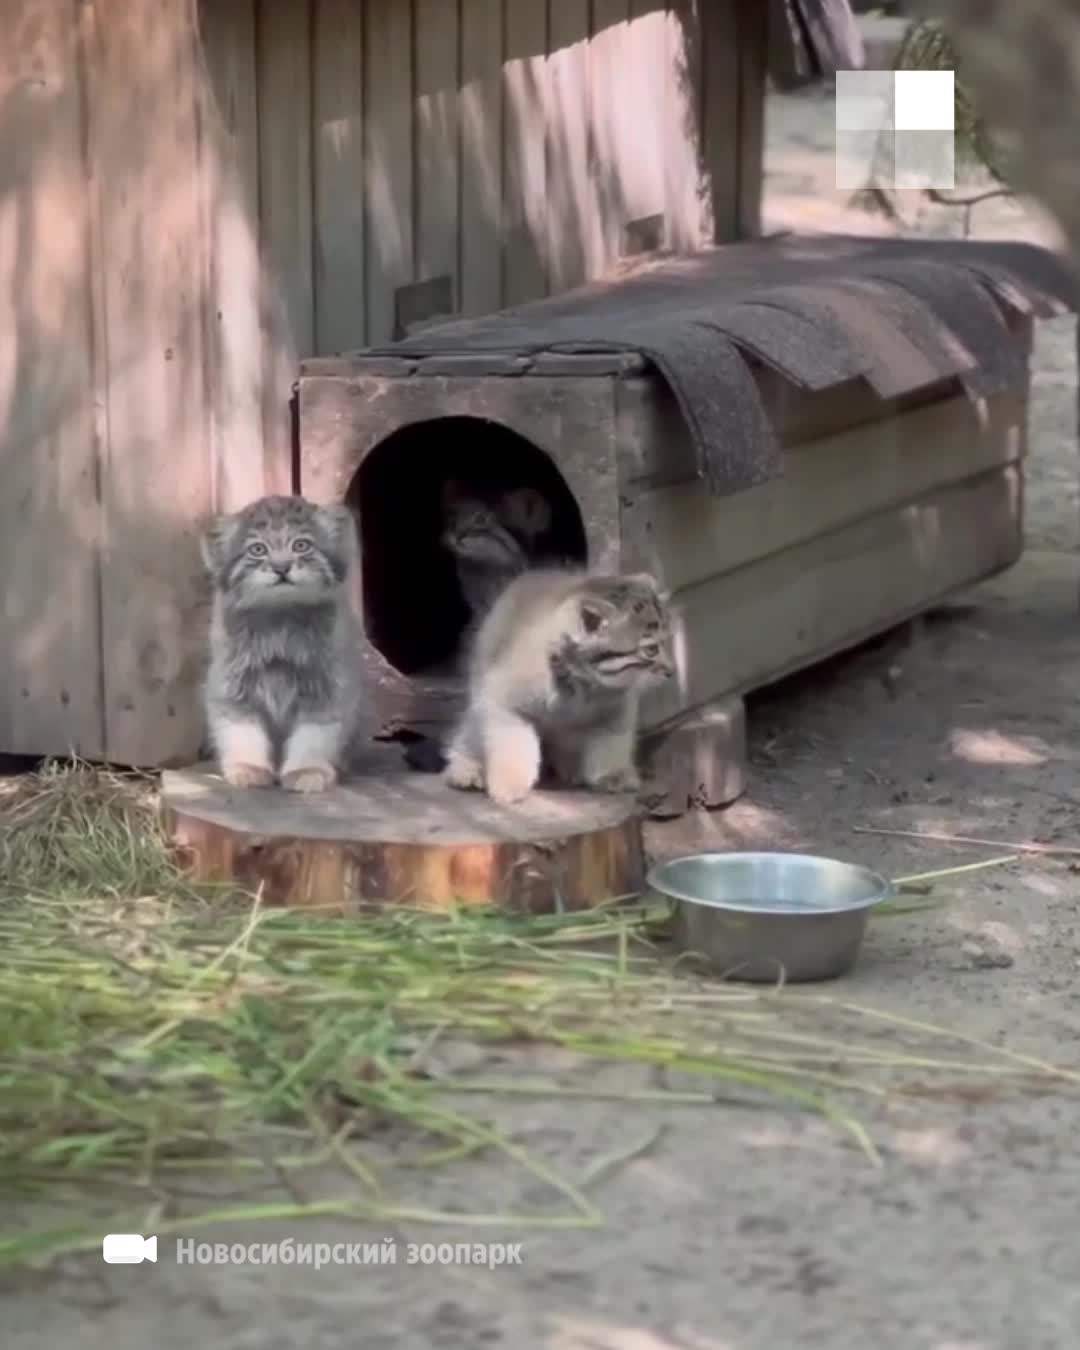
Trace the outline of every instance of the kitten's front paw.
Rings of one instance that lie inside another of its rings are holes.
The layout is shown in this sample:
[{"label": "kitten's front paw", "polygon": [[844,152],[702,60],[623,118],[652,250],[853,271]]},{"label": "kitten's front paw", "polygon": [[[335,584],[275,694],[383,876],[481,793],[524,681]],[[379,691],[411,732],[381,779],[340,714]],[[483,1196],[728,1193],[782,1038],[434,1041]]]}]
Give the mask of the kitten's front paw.
[{"label": "kitten's front paw", "polygon": [[463,790],[482,790],[484,786],[483,770],[479,762],[470,756],[452,750],[448,755],[445,769],[442,774],[443,780],[451,786]]},{"label": "kitten's front paw", "polygon": [[487,777],[487,792],[490,798],[499,805],[512,805],[525,799],[536,784],[536,775],[530,771],[529,766],[512,763],[490,765]]},{"label": "kitten's front paw", "polygon": [[587,786],[596,791],[617,794],[637,792],[642,788],[641,778],[635,769],[627,768],[607,772],[589,780]]},{"label": "kitten's front paw", "polygon": [[327,790],[336,783],[337,775],[332,766],[312,766],[292,770],[282,775],[282,786],[287,790],[299,793],[319,793]]},{"label": "kitten's front paw", "polygon": [[224,764],[222,768],[222,774],[226,782],[232,786],[242,788],[255,788],[271,786],[274,782],[274,772],[268,767],[236,762]]}]

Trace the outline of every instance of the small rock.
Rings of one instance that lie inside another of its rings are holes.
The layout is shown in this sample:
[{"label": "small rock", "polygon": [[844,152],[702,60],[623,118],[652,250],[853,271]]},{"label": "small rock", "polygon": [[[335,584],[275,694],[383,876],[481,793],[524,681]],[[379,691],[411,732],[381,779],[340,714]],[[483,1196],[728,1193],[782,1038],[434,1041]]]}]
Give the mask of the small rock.
[{"label": "small rock", "polygon": [[961,947],[961,952],[965,959],[965,964],[958,968],[978,970],[1010,968],[1014,963],[1014,958],[1007,952],[998,946],[970,940],[964,942]]}]

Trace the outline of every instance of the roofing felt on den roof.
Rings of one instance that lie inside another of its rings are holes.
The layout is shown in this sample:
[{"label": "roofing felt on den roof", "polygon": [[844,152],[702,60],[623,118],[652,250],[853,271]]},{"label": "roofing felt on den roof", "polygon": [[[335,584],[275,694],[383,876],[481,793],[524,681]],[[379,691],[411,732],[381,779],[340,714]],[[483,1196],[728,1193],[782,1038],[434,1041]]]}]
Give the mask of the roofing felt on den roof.
[{"label": "roofing felt on den roof", "polygon": [[[727,246],[648,265],[621,279],[594,282],[572,291],[493,314],[439,325],[386,347],[367,349],[348,358],[357,372],[390,358],[527,356],[544,353],[635,352],[664,376],[677,398],[695,446],[700,474],[719,496],[776,478],[784,467],[781,449],[750,365],[762,361],[802,390],[821,390],[861,378],[882,398],[897,397],[957,377],[972,396],[983,397],[1023,384],[1026,358],[1007,322],[1009,314],[1046,315],[1076,311],[1077,285],[1066,262],[1045,248],[1021,243],[790,235]],[[472,360],[472,374],[484,374],[484,361]]]}]

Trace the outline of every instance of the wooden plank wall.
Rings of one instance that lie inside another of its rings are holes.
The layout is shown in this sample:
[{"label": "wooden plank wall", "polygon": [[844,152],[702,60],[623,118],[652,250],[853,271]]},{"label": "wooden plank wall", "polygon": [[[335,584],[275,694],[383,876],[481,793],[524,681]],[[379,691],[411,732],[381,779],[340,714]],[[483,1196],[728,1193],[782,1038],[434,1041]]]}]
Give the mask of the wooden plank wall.
[{"label": "wooden plank wall", "polygon": [[0,635],[0,751],[34,754],[39,745],[70,745],[87,755],[101,754],[106,739],[100,642],[97,489],[98,460],[87,177],[85,171],[79,41],[70,4],[24,3],[7,16],[0,51],[0,293],[0,447],[5,471],[0,503],[0,566],[3,626]]},{"label": "wooden plank wall", "polygon": [[[738,133],[748,103],[731,90],[736,12],[757,0],[93,0],[11,0],[0,63],[0,311],[15,338],[0,354],[0,446],[9,472],[0,499],[0,563],[5,593],[0,646],[0,753],[79,753],[150,765],[193,757],[199,747],[198,684],[205,653],[205,593],[196,537],[207,515],[295,485],[291,396],[298,359],[392,340],[403,321],[400,287],[445,279],[450,310],[476,314],[575,285],[610,269],[628,246],[628,224],[656,215],[677,247],[734,235],[740,227]],[[701,184],[702,145],[718,176],[711,191]]]},{"label": "wooden plank wall", "polygon": [[[656,217],[665,242],[681,250],[752,227],[738,216],[740,173],[737,134],[753,142],[736,39],[754,0],[203,0],[206,49],[220,98],[255,110],[256,135],[245,124],[233,138],[257,186],[257,224],[274,328],[264,376],[270,402],[280,416],[287,370],[299,358],[391,341],[399,333],[397,292],[413,283],[445,279],[453,312],[479,313],[565,289],[608,271],[627,252],[647,245],[627,226]],[[234,47],[250,31],[255,52],[237,98],[235,55],[232,76],[222,74],[222,27]],[[718,182],[707,182],[702,158],[707,152]]]}]

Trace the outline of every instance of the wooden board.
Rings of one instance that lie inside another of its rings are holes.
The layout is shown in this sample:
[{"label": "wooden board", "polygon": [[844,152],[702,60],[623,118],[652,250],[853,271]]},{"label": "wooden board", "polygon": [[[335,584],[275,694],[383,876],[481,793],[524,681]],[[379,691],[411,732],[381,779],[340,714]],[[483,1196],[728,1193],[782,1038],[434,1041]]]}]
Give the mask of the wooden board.
[{"label": "wooden board", "polygon": [[0,443],[5,473],[0,500],[0,575],[3,579],[3,638],[0,642],[0,752],[102,755],[105,742],[98,602],[98,525],[96,495],[99,450],[94,387],[103,358],[92,323],[89,219],[80,109],[79,36],[70,4],[16,0],[6,10],[0,56],[0,202],[0,319],[5,337],[0,356]]},{"label": "wooden board", "polygon": [[[712,242],[721,243],[733,240],[739,235],[739,187],[741,174],[762,173],[764,167],[759,139],[755,157],[753,137],[748,139],[750,155],[743,168],[743,138],[740,123],[740,26],[752,6],[767,10],[762,0],[712,0],[700,7],[702,58],[701,135]],[[764,98],[758,115],[764,116]]]},{"label": "wooden board", "polygon": [[553,459],[582,511],[591,561],[599,568],[617,566],[619,521],[610,384],[609,380],[541,377],[460,379],[435,376],[400,380],[372,376],[348,380],[314,375],[300,380],[298,395],[301,432],[301,481],[304,494],[321,503],[342,500],[364,456],[392,432],[411,423],[442,417],[471,416],[492,421],[524,437]]},{"label": "wooden board", "polygon": [[[256,0],[235,0],[227,4],[204,0],[200,7],[200,30],[208,74],[203,154],[208,187],[212,302],[206,310],[211,379],[211,444],[215,469],[213,492],[215,510],[233,511],[268,491],[288,492],[291,487],[290,445],[281,431],[267,439],[263,427],[264,375],[282,367],[266,351],[262,306],[265,285],[260,250],[259,199],[259,144],[256,45]],[[288,397],[283,389],[266,399],[267,407]]]},{"label": "wooden board", "polygon": [[644,795],[651,817],[660,818],[682,815],[688,808],[714,809],[734,802],[746,790],[747,738],[744,699],[736,697],[724,699],[700,708],[642,740],[638,758],[650,790]]},{"label": "wooden board", "polygon": [[699,479],[664,487],[625,491],[623,509],[624,566],[652,571],[672,590],[685,588],[923,495],[934,488],[954,483],[1022,458],[1025,434],[1025,398],[1009,393],[978,404],[962,396],[795,447],[788,454],[783,477],[730,497],[716,498]]},{"label": "wooden board", "polygon": [[[667,76],[665,83],[662,134],[664,147],[663,162],[669,243],[676,252],[687,252],[711,243],[711,214],[706,208],[710,186],[704,173],[701,155],[701,96],[704,70],[699,0],[668,0],[665,17]],[[730,173],[734,166],[730,164],[724,167]]]},{"label": "wooden board", "polygon": [[1021,477],[1013,465],[923,495],[918,499],[677,593],[673,598],[679,673],[666,689],[648,697],[642,711],[644,727],[654,727],[704,703],[761,687],[912,617],[958,590],[1013,565],[1022,553]]},{"label": "wooden board", "polygon": [[509,1],[505,7],[503,93],[505,150],[503,287],[504,305],[512,306],[547,294],[546,234],[546,154],[544,120],[544,92],[547,45],[546,5],[540,0],[524,3]]},{"label": "wooden board", "polygon": [[200,117],[204,78],[197,60],[197,18],[194,0],[97,0],[87,46],[87,97],[92,108],[89,149],[96,200],[106,372],[107,437],[101,479],[103,559],[101,584],[107,757],[123,764],[152,765],[190,756],[202,732],[197,690],[204,647],[202,624],[203,576],[196,536],[211,507],[212,464],[205,331],[210,276],[206,198]]},{"label": "wooden board", "polygon": [[556,293],[584,283],[587,271],[587,244],[597,219],[596,186],[588,171],[588,127],[587,64],[589,29],[589,0],[554,0],[549,9],[548,56],[545,85],[547,233],[550,289]]},{"label": "wooden board", "polygon": [[264,356],[264,435],[269,446],[289,445],[291,438],[290,392],[297,359],[314,353],[315,332],[313,259],[311,31],[309,6],[296,0],[260,0],[256,29],[259,124],[259,192],[260,226],[265,286],[264,305],[267,340]]},{"label": "wooden board", "polygon": [[261,889],[264,904],[311,907],[339,913],[396,904],[442,910],[458,904],[491,905],[532,912],[583,909],[640,891],[645,878],[639,810],[634,799],[581,792],[537,792],[516,808],[498,807],[483,794],[457,791],[433,776],[407,773],[356,778],[321,795],[301,799],[281,789],[234,790],[206,766],[163,774],[161,798],[165,826],[194,878],[205,881],[234,881],[246,889]]},{"label": "wooden board", "polygon": [[461,181],[461,258],[460,309],[465,316],[492,312],[502,307],[503,157],[502,75],[503,9],[501,0],[461,0],[461,124],[462,146]]},{"label": "wooden board", "polygon": [[367,88],[364,167],[367,334],[368,345],[386,344],[395,338],[395,291],[414,280],[413,49],[412,6],[399,0],[367,0],[365,14],[365,80]]},{"label": "wooden board", "polygon": [[[669,77],[667,15],[664,0],[630,0],[630,18],[621,77],[619,136],[627,142],[619,158],[624,167],[625,225],[660,215],[664,222],[656,244],[663,246],[667,241],[671,226],[668,218],[664,168],[666,87]],[[634,243],[624,236],[623,252],[635,251]],[[627,90],[633,90],[632,98],[627,97]]]},{"label": "wooden board", "polygon": [[[967,395],[958,379],[945,379],[908,394],[886,399],[877,396],[866,381],[855,379],[817,391],[801,389],[774,371],[750,360],[749,364],[764,407],[782,446],[793,447],[861,426],[873,436],[871,424],[883,422],[917,409]],[[615,384],[621,483],[656,486],[689,480],[697,476],[697,456],[675,395],[668,384],[655,376],[632,372]],[[1018,318],[1008,323],[1023,358],[1031,356],[1031,320]],[[1029,382],[1011,391],[1011,397],[1024,401],[1029,395]]]},{"label": "wooden board", "polygon": [[751,239],[760,237],[762,230],[762,211],[765,171],[766,110],[768,45],[768,6],[759,0],[737,0],[735,15],[737,42],[737,139],[734,238]]},{"label": "wooden board", "polygon": [[322,353],[362,347],[366,340],[365,290],[364,131],[363,109],[365,85],[362,12],[355,0],[314,0],[313,52],[313,115],[315,286],[315,348]]},{"label": "wooden board", "polygon": [[451,310],[457,310],[459,291],[459,182],[460,176],[459,91],[459,27],[457,6],[442,0],[413,0],[414,17],[415,85],[414,105],[416,169],[415,240],[416,280],[449,277]]},{"label": "wooden board", "polygon": [[621,252],[623,227],[626,218],[622,177],[628,148],[622,143],[624,70],[624,59],[629,37],[629,0],[592,0],[592,31],[588,59],[589,175],[596,186],[596,218],[587,244],[590,276],[601,275],[613,267]]}]

